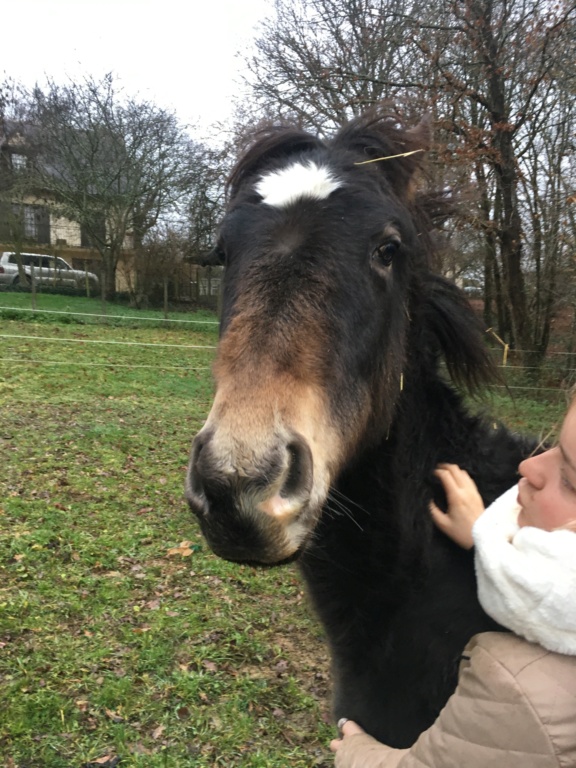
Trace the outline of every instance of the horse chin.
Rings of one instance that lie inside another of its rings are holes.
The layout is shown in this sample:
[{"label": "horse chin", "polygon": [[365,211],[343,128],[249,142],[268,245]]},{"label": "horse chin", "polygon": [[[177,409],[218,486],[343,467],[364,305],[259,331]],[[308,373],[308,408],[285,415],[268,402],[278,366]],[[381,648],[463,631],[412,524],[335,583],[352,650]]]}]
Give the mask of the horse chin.
[{"label": "horse chin", "polygon": [[239,559],[235,557],[224,557],[216,552],[214,553],[224,559],[234,563],[245,565],[262,570],[265,570],[289,565],[298,561],[303,552],[303,548],[297,550],[291,555],[279,560],[272,562],[265,562],[253,559]]},{"label": "horse chin", "polygon": [[255,508],[241,510],[237,504],[229,499],[224,504],[222,499],[214,503],[188,492],[188,504],[198,521],[203,535],[208,545],[215,555],[228,561],[262,567],[272,567],[286,564],[298,559],[313,535],[317,522],[318,515],[313,514],[309,508],[302,511],[301,520],[287,522],[276,519]]},{"label": "horse chin", "polygon": [[259,568],[271,568],[286,565],[295,561],[301,556],[304,547],[299,547],[291,552],[279,551],[272,547],[251,548],[234,543],[215,541],[203,527],[203,532],[210,548],[215,555],[227,561]]}]

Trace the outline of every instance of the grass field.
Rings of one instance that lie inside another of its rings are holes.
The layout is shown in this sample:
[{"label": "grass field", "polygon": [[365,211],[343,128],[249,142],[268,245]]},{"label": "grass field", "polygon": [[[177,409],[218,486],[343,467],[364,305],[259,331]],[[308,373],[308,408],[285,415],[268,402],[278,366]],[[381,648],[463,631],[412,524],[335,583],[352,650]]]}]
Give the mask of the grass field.
[{"label": "grass field", "polygon": [[[108,305],[105,318],[51,314],[69,311],[102,314],[100,301],[49,296],[38,297],[39,313],[21,312],[30,306],[30,295],[0,293],[0,751],[5,768],[179,767],[238,766],[257,768],[330,766],[329,675],[326,650],[319,629],[304,598],[295,568],[263,570],[221,562],[208,551],[182,498],[189,442],[206,417],[211,397],[210,366],[217,334],[212,315],[169,315],[172,320],[200,320],[200,324],[164,323],[161,313],[143,313]],[[539,432],[556,420],[563,409],[562,397],[550,397],[547,402],[516,400],[500,395],[489,404],[497,414],[525,431]]]}]

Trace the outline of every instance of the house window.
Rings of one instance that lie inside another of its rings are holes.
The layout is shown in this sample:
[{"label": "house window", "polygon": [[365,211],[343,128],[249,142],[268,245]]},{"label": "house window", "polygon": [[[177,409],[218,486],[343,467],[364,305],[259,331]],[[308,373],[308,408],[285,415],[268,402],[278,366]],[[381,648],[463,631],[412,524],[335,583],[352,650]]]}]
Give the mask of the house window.
[{"label": "house window", "polygon": [[50,244],[50,215],[48,210],[45,206],[37,205],[22,205],[14,204],[12,207],[12,213],[14,218],[13,229],[20,229],[20,236],[26,240],[41,244]]},{"label": "house window", "polygon": [[14,153],[12,153],[11,157],[13,170],[17,171],[20,170],[25,170],[27,166],[27,160],[25,155]]}]

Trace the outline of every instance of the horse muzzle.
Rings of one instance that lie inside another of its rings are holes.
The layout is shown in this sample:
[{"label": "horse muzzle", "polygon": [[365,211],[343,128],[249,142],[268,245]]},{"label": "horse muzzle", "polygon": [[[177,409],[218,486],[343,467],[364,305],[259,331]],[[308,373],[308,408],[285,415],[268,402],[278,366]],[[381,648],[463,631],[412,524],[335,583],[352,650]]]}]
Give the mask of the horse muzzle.
[{"label": "horse muzzle", "polygon": [[295,433],[276,434],[259,450],[221,435],[216,430],[207,427],[200,432],[193,442],[187,476],[186,495],[190,507],[198,519],[203,533],[210,547],[218,556],[235,561],[274,564],[293,558],[300,551],[317,519],[319,510],[312,500],[314,475],[312,453],[305,439]]}]

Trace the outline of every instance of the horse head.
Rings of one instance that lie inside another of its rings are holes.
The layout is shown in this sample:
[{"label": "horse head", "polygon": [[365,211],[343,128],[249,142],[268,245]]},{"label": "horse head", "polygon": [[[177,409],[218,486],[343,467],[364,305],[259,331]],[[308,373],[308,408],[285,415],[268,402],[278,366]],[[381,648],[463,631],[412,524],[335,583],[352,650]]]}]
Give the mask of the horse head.
[{"label": "horse head", "polygon": [[[328,143],[299,130],[273,127],[260,132],[236,166],[228,183],[229,203],[219,231],[216,253],[226,267],[220,341],[214,368],[216,395],[206,423],[193,442],[186,488],[187,498],[213,551],[226,559],[274,564],[296,557],[310,541],[333,483],[359,452],[386,438],[413,356],[434,358],[442,347],[454,371],[473,378],[485,362],[478,347],[453,339],[453,308],[464,305],[454,288],[432,275],[433,227],[446,210],[440,198],[417,191],[423,158],[431,140],[427,120],[407,129],[396,116],[378,107],[345,127]],[[414,319],[427,315],[434,342],[415,349]]]}]

